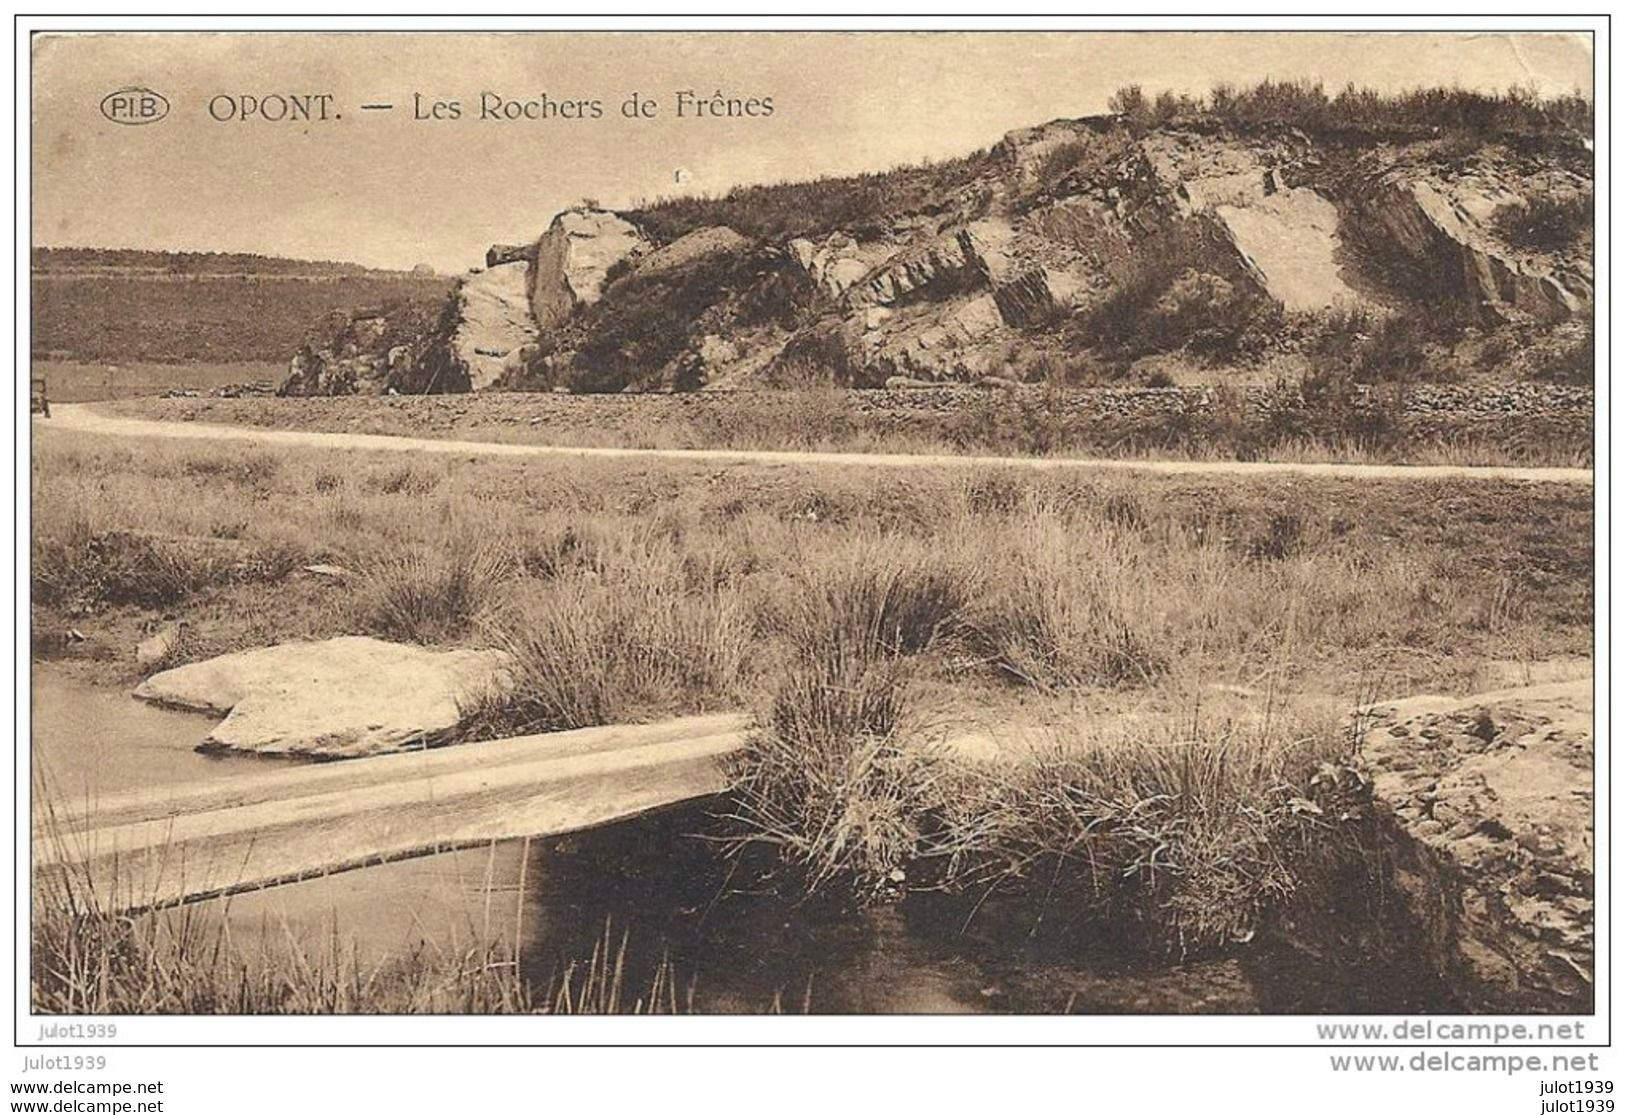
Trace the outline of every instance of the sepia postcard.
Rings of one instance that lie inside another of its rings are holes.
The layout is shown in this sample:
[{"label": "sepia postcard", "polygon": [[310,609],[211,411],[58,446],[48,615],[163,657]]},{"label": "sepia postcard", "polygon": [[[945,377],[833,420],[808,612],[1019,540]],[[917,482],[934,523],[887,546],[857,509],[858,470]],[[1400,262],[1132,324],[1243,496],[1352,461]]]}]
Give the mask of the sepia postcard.
[{"label": "sepia postcard", "polygon": [[[19,1045],[457,1041],[483,1016],[480,1041],[1397,1045],[1409,1056],[1522,1042],[1559,1059],[1520,1063],[1510,1110],[1553,1110],[1538,1081],[1599,1075],[1590,1045],[1606,1042],[1606,751],[1596,741],[1598,358],[1606,35],[1597,22],[1290,27],[772,23],[402,28],[338,19],[262,29],[38,19],[20,30],[19,341],[18,431],[26,439],[27,733],[18,737]],[[697,1016],[775,1016],[702,1032]],[[583,1015],[654,1016],[591,1032]]]}]

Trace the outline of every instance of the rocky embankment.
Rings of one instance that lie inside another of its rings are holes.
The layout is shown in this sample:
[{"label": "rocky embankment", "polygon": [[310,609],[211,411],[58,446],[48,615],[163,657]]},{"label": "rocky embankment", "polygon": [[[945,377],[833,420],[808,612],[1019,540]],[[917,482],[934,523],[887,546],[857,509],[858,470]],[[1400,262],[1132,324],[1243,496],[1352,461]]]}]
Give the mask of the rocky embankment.
[{"label": "rocky embankment", "polygon": [[[277,428],[579,445],[774,448],[959,449],[967,452],[1116,454],[1160,450],[1233,456],[1247,439],[1314,440],[1336,448],[1340,435],[1315,428],[1320,405],[1292,387],[1223,387],[1052,389],[1034,386],[939,385],[921,388],[805,392],[772,390],[597,394],[515,392],[374,398],[125,400],[108,406],[127,416]],[[1569,465],[1589,459],[1594,419],[1592,389],[1520,382],[1493,386],[1423,385],[1402,391],[1358,391],[1339,422],[1378,429],[1381,437],[1366,447],[1377,456],[1406,461],[1431,446],[1480,447],[1485,460]]]},{"label": "rocky embankment", "polygon": [[1375,709],[1376,721],[1363,733],[1362,752],[1391,848],[1390,883],[1419,931],[1425,960],[1469,1012],[1585,1014],[1593,1009],[1594,941],[1592,680],[1585,679],[1478,695],[1468,700],[1418,697]]},{"label": "rocky embankment", "polygon": [[1391,315],[1460,322],[1475,331],[1560,329],[1591,315],[1591,234],[1586,228],[1543,239],[1518,235],[1507,214],[1585,204],[1591,195],[1591,154],[1575,139],[1514,142],[1489,136],[1312,134],[1287,126],[1235,127],[1198,114],[1146,129],[1116,115],[1064,120],[1009,133],[990,150],[951,163],[858,178],[758,188],[720,199],[677,199],[619,213],[588,206],[557,214],[532,242],[491,247],[484,266],[462,277],[438,322],[404,342],[388,320],[366,325],[359,343],[353,321],[311,342],[290,379],[289,394],[481,391],[504,386],[604,391],[773,386],[820,379],[873,388],[897,377],[926,382],[1053,378],[1056,368],[1112,366],[1117,373],[1149,355],[1233,363],[1302,333],[1301,321],[1351,313],[1366,315],[1341,343],[1360,344]]}]

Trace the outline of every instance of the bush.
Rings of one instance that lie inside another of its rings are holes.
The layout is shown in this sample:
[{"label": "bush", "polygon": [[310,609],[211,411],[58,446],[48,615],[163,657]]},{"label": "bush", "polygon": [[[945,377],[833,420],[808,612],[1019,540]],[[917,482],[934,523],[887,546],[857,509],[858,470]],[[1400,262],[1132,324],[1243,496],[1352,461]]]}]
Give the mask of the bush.
[{"label": "bush", "polygon": [[1103,931],[1128,949],[1179,958],[1251,940],[1268,916],[1308,889],[1335,885],[1346,863],[1364,861],[1367,784],[1350,766],[1348,739],[1330,725],[1283,721],[1278,714],[1215,721],[1201,719],[1154,739],[1120,733],[1106,738],[1063,735],[1024,763],[978,769],[964,777],[941,822],[957,836],[943,841],[956,855],[941,884],[984,897],[996,890],[1022,896],[1031,922],[1058,922],[1097,941]]},{"label": "bush", "polygon": [[1588,193],[1563,195],[1542,194],[1525,201],[1509,202],[1498,207],[1492,216],[1492,226],[1501,238],[1513,246],[1536,251],[1557,252],[1571,247],[1592,229],[1592,198]]},{"label": "bush", "polygon": [[1024,527],[1019,545],[1001,557],[1001,566],[978,597],[966,621],[973,647],[994,669],[1010,680],[1045,691],[1145,683],[1166,671],[1170,661],[1151,630],[1140,628],[1129,608],[1135,595],[1124,587],[1140,574],[1128,567],[1126,556],[1112,550],[1121,540],[1114,531],[1090,532],[1091,551],[1086,558],[1075,547],[1080,539],[1053,515],[1036,515]]},{"label": "bush", "polygon": [[1237,271],[1232,257],[1218,245],[1213,229],[1204,219],[1194,218],[1173,223],[1141,243],[1135,251],[1107,264],[1111,287],[1106,297],[1069,320],[1062,333],[1069,345],[1095,348],[1124,366],[1142,356],[1187,348],[1198,355],[1231,359],[1252,348],[1280,319],[1280,307]]},{"label": "bush", "polygon": [[1530,378],[1540,381],[1573,386],[1593,386],[1595,381],[1594,325],[1588,320],[1581,335],[1570,341],[1559,344],[1554,351],[1531,369]]},{"label": "bush", "polygon": [[1452,314],[1409,309],[1379,314],[1361,308],[1327,314],[1309,348],[1313,373],[1322,382],[1345,380],[1358,384],[1401,384],[1420,381],[1449,381],[1457,375],[1448,360],[1448,349],[1460,335],[1461,324]]},{"label": "bush", "polygon": [[918,541],[874,537],[802,570],[783,597],[783,609],[771,623],[794,642],[764,715],[737,764],[734,855],[765,848],[772,853],[772,870],[790,873],[796,887],[812,894],[838,882],[865,900],[896,889],[903,865],[917,854],[926,818],[936,803],[934,765],[904,717],[914,667],[913,658],[957,639],[960,619],[978,590],[981,575],[964,553],[949,556]]},{"label": "bush", "polygon": [[1225,359],[1238,357],[1281,319],[1281,307],[1247,280],[1232,282],[1211,273],[1186,268],[1153,305],[1145,323],[1146,347],[1151,352],[1167,352],[1182,348],[1201,356]]},{"label": "bush", "polygon": [[748,252],[708,254],[686,265],[651,272],[635,269],[604,291],[604,296],[573,323],[572,332],[583,339],[570,364],[570,388],[577,392],[604,392],[659,385],[659,372],[686,350],[704,315],[734,291],[746,288],[761,279],[764,262]]},{"label": "bush", "polygon": [[511,564],[506,554],[482,542],[458,540],[438,545],[419,545],[404,553],[379,558],[362,566],[350,607],[359,625],[368,632],[384,638],[429,645],[455,641],[469,632],[483,611],[494,601],[497,586],[509,575]]},{"label": "bush", "polygon": [[1123,115],[1132,125],[1143,128],[1167,122],[1178,116],[1206,115],[1227,123],[1249,127],[1289,126],[1313,133],[1348,131],[1390,133],[1441,132],[1479,137],[1507,134],[1558,135],[1589,135],[1593,127],[1593,102],[1578,93],[1546,97],[1516,87],[1500,95],[1439,86],[1389,94],[1351,84],[1331,97],[1319,82],[1266,80],[1244,90],[1225,84],[1217,85],[1205,96],[1163,93],[1152,103],[1138,86],[1124,86],[1109,99],[1109,110]]},{"label": "bush", "polygon": [[161,539],[124,531],[94,531],[82,524],[71,524],[65,532],[34,539],[32,546],[32,581],[36,602],[51,605],[130,605],[154,609],[165,609],[208,587],[259,574],[278,576],[287,569],[285,563],[263,568],[241,560],[242,554],[230,549]]},{"label": "bush", "polygon": [[706,584],[692,587],[678,551],[645,535],[600,549],[589,562],[563,577],[555,570],[545,590],[531,592],[495,621],[495,641],[513,656],[512,686],[472,703],[463,734],[471,738],[571,729],[725,707],[738,700],[749,669],[751,628],[738,595]]},{"label": "bush", "polygon": [[907,656],[930,647],[961,606],[964,581],[940,569],[916,575],[899,563],[856,558],[813,569],[795,590],[788,624],[797,639],[794,655],[772,698],[763,727],[751,737],[737,763],[734,856],[765,847],[772,852],[775,870],[791,873],[797,888],[812,894],[837,881],[866,900],[896,887],[902,867],[917,854],[924,818],[935,803],[932,762],[909,738],[903,719],[911,670]]}]

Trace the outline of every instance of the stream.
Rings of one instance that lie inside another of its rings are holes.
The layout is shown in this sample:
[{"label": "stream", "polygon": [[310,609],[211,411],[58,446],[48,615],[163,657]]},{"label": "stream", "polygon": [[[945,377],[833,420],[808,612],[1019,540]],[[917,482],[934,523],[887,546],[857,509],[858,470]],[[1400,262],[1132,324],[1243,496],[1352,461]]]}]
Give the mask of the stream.
[{"label": "stream", "polygon": [[[867,910],[832,910],[744,892],[700,834],[710,820],[703,803],[586,832],[405,860],[212,901],[201,907],[225,921],[240,944],[337,941],[376,961],[424,948],[461,952],[495,942],[516,947],[522,972],[535,990],[545,994],[572,961],[581,966],[606,937],[623,954],[629,998],[648,986],[661,962],[669,963],[683,1002],[702,1012],[929,1013],[1422,1013],[1446,1008],[1435,992],[1414,980],[1317,960],[1278,941],[1259,940],[1221,958],[1151,965],[1103,945],[1093,949],[1017,926],[991,909],[966,923],[964,906],[925,896]],[[270,759],[200,754],[193,749],[211,725],[205,717],[146,706],[119,690],[86,682],[60,666],[35,664],[33,675],[33,759],[54,794],[72,799],[139,787],[223,777]]]}]

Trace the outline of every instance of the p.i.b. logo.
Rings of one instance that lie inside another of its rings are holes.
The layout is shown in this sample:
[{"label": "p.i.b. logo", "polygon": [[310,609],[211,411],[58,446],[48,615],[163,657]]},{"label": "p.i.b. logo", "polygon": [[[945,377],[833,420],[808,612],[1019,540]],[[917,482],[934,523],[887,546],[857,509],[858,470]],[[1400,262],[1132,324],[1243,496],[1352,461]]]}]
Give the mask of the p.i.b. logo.
[{"label": "p.i.b. logo", "polygon": [[148,88],[131,86],[116,90],[104,96],[101,102],[101,112],[109,121],[124,125],[143,125],[155,123],[168,115],[170,108],[168,100],[161,94]]}]

